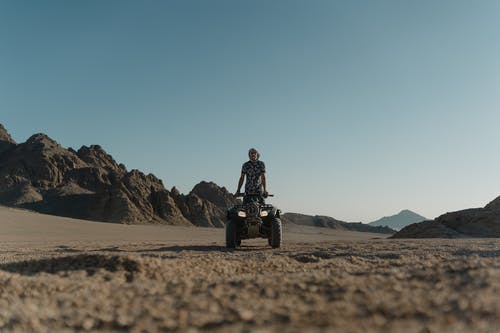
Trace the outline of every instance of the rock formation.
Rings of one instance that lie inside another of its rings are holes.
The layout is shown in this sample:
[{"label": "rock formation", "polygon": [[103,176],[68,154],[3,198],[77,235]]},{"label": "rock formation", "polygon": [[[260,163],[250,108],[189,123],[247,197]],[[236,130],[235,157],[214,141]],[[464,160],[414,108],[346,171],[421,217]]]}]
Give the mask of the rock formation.
[{"label": "rock formation", "polygon": [[25,143],[17,144],[0,124],[0,204],[30,209],[44,213],[91,220],[124,223],[156,223],[182,225],[224,226],[226,204],[231,204],[232,198],[226,190],[212,183],[202,183],[196,186],[188,196],[180,195],[175,189],[171,192],[165,189],[161,181],[152,174],[147,175],[137,170],[128,171],[123,164],[119,164],[98,145],[84,146],[77,151],[64,148],[45,134],[34,134]]},{"label": "rock formation", "polygon": [[224,227],[226,222],[227,208],[235,204],[236,200],[232,194],[228,192],[226,188],[217,186],[215,183],[203,181],[195,186],[191,192],[186,196],[179,193],[174,186],[171,192],[177,205],[183,214],[188,220],[193,221],[199,226]]},{"label": "rock formation", "polygon": [[0,124],[0,156],[3,152],[8,150],[16,145],[16,143],[9,134],[6,130],[2,124]]},{"label": "rock formation", "polygon": [[500,197],[498,197],[483,208],[473,208],[444,214],[433,220],[410,225],[404,228],[393,236],[395,238],[448,238],[471,237],[500,237]]}]

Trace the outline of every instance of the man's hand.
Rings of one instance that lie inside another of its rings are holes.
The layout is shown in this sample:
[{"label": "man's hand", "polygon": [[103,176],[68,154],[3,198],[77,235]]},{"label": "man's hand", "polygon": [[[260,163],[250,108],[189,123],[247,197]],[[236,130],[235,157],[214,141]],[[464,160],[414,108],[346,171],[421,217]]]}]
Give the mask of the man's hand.
[{"label": "man's hand", "polygon": [[265,190],[263,194],[264,198],[267,198],[269,194],[268,191]]}]

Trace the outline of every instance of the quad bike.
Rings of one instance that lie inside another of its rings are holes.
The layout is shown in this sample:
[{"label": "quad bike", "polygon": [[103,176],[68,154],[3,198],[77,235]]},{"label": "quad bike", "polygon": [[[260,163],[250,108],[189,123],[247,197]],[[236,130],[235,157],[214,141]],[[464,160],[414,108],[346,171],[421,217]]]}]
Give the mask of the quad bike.
[{"label": "quad bike", "polygon": [[[260,194],[245,194],[243,204],[238,204],[228,209],[227,215],[226,232],[226,248],[234,248],[241,245],[241,239],[262,238],[267,238],[269,245],[273,248],[280,248],[282,240],[282,226],[280,218],[281,211],[272,205],[265,204]],[[267,195],[271,197],[274,195]],[[240,197],[243,195],[237,195]]]}]

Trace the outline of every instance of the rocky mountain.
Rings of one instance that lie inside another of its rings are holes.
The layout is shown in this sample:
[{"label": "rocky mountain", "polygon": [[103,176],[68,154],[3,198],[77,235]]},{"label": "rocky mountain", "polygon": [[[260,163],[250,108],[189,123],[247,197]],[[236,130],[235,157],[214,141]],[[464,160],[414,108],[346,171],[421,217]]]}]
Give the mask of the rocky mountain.
[{"label": "rocky mountain", "polygon": [[500,198],[499,196],[483,208],[475,208],[452,212],[447,213],[440,216],[434,220],[426,221],[410,225],[404,228],[394,235],[393,238],[449,238],[472,237],[500,237]]},{"label": "rocky mountain", "polygon": [[[210,227],[225,227],[227,208],[237,203],[235,197],[225,189],[211,182],[200,182],[187,195],[181,194],[174,186],[170,191],[165,188],[161,180],[151,174],[147,175],[138,170],[128,170],[124,165],[117,162],[100,145],[83,146],[77,150],[62,147],[59,143],[42,133],[33,135],[24,143],[17,144],[1,124],[0,127],[0,204],[10,206],[24,208],[48,214],[98,221],[135,224],[154,223],[158,224],[191,225]],[[334,228],[341,230],[387,233],[394,233],[390,228],[375,227],[360,223],[349,223],[322,216],[310,216],[288,213],[283,216],[284,223],[291,223]]]},{"label": "rocky mountain", "polygon": [[294,213],[286,213],[282,215],[282,219],[283,223],[291,223],[299,225],[311,226],[318,227],[326,227],[339,230],[344,230],[366,232],[389,234],[395,233],[395,231],[387,227],[381,226],[371,226],[360,222],[356,223],[340,221],[328,216],[313,216]]},{"label": "rocky mountain", "polygon": [[25,143],[18,144],[14,141],[2,125],[0,125],[0,204],[24,208],[44,213],[89,220],[125,223],[153,223],[183,225],[224,226],[227,205],[235,204],[235,200],[227,190],[212,183],[203,182],[199,184],[187,195],[180,194],[174,187],[171,191],[166,190],[161,180],[151,174],[146,175],[138,170],[128,171],[124,165],[118,163],[98,145],[84,146],[77,151],[71,148],[66,149],[45,134],[34,134]]},{"label": "rocky mountain", "polygon": [[388,216],[384,217],[378,220],[368,223],[369,225],[374,226],[386,226],[390,228],[395,230],[399,230],[408,225],[424,221],[428,219],[416,213],[409,210],[403,210],[396,215]]},{"label": "rocky mountain", "polygon": [[0,154],[16,145],[16,142],[14,141],[10,135],[6,130],[2,124],[0,124]]},{"label": "rocky mountain", "polygon": [[227,208],[237,203],[234,196],[223,187],[220,187],[214,183],[203,181],[195,186],[191,192],[187,195],[181,195],[175,187],[171,191],[172,197],[184,216],[189,220],[194,222],[198,226],[224,227],[227,219]]}]

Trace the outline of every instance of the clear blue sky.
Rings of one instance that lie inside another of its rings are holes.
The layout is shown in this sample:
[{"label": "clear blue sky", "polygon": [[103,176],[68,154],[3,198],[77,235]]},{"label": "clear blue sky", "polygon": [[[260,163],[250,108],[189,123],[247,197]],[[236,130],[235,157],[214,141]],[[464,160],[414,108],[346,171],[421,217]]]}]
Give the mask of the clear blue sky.
[{"label": "clear blue sky", "polygon": [[500,1],[464,1],[370,1],[267,1],[207,0],[151,1],[36,1],[0,0],[0,119],[17,142],[23,142],[33,133],[44,132],[66,147],[99,144],[127,167],[157,174],[169,188],[176,186],[186,194],[201,180],[213,181],[235,192],[240,170],[250,146],[259,149],[268,170],[269,190],[277,195],[272,201],[286,211],[327,215],[347,221],[371,221],[407,208],[431,218],[448,211],[482,206],[500,194]]}]

